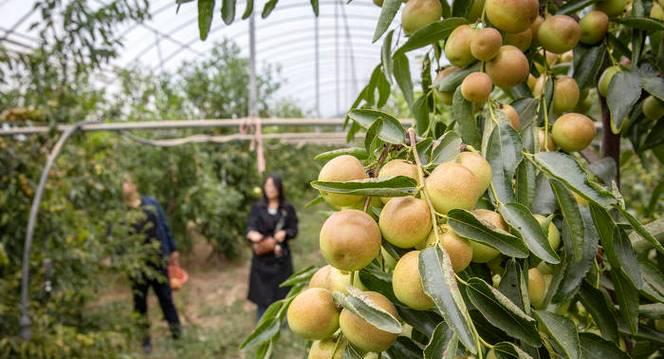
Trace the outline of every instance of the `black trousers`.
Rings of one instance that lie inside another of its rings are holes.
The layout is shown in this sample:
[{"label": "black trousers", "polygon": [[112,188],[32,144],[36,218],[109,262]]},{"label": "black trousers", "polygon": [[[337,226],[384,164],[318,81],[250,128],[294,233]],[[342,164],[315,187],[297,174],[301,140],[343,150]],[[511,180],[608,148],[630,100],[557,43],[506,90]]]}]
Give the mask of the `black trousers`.
[{"label": "black trousers", "polygon": [[149,332],[150,324],[147,315],[148,306],[147,301],[148,288],[152,287],[156,295],[164,317],[168,324],[174,338],[178,338],[181,333],[181,326],[177,310],[174,304],[171,289],[169,284],[167,270],[160,271],[165,277],[158,279],[131,278],[133,296],[134,312],[138,314],[140,318],[140,324],[144,332],[144,340],[149,340]]}]

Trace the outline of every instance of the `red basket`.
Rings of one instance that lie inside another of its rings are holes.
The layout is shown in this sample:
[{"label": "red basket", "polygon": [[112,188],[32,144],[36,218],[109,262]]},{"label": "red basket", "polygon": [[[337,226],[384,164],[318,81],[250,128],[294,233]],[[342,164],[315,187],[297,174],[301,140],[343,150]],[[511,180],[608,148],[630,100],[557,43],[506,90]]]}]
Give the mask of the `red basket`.
[{"label": "red basket", "polygon": [[169,282],[170,286],[173,290],[177,290],[181,289],[188,280],[189,277],[187,272],[181,267],[176,265],[168,265],[169,278]]}]

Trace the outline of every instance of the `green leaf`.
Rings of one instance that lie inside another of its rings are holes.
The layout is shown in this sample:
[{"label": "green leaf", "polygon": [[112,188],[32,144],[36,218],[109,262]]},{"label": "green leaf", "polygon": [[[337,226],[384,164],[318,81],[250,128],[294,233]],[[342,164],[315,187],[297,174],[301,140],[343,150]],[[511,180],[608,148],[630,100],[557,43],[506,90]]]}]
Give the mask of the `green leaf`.
[{"label": "green leaf", "polygon": [[377,86],[379,97],[376,106],[381,109],[386,104],[389,99],[391,92],[391,88],[390,83],[382,71],[377,77]]},{"label": "green leaf", "polygon": [[414,342],[411,338],[404,336],[399,336],[395,342],[386,350],[386,352],[390,358],[417,359],[421,359],[423,356],[423,352],[419,345]]},{"label": "green leaf", "polygon": [[465,17],[467,16],[469,11],[472,7],[474,1],[472,0],[454,0],[452,6],[452,15],[455,16],[461,17]]},{"label": "green leaf", "polygon": [[500,122],[493,130],[489,139],[486,151],[486,157],[492,169],[492,183],[498,198],[497,199],[504,203],[514,202],[514,193],[512,187],[512,180],[516,172],[517,167],[522,160],[522,145],[521,140],[517,132],[506,122]]},{"label": "green leaf", "polygon": [[202,41],[206,41],[212,23],[215,0],[198,0],[198,18],[199,36]]},{"label": "green leaf", "polygon": [[520,348],[512,343],[508,342],[500,342],[495,345],[494,349],[497,359],[532,359],[532,356],[531,356]]},{"label": "green leaf", "polygon": [[319,1],[317,0],[310,0],[310,3],[312,7],[312,9],[316,17],[318,17],[320,13],[319,6]]},{"label": "green leaf", "polygon": [[421,163],[425,164],[429,163],[430,159],[431,149],[433,145],[433,139],[430,137],[428,137],[423,140],[417,143],[416,146],[417,151],[420,158]]},{"label": "green leaf", "polygon": [[612,19],[612,21],[619,23],[632,28],[637,29],[648,31],[660,31],[664,30],[664,21],[657,19],[649,17],[645,17],[625,16],[626,17]]},{"label": "green leaf", "polygon": [[348,287],[348,294],[342,299],[341,303],[344,308],[357,315],[373,326],[389,333],[400,334],[402,330],[402,326],[398,319],[391,314],[380,307],[360,291],[353,287]]},{"label": "green leaf", "polygon": [[594,86],[597,82],[601,70],[606,58],[606,46],[603,42],[594,46],[585,45],[580,43],[574,50],[574,77],[580,89],[582,89]]},{"label": "green leaf", "polygon": [[456,358],[456,354],[458,342],[456,335],[444,322],[440,322],[436,327],[432,334],[430,340],[424,350],[424,359],[449,359]]},{"label": "green leaf", "polygon": [[356,348],[350,343],[348,343],[345,349],[343,358],[346,359],[364,359],[364,356],[360,350]]},{"label": "green leaf", "polygon": [[560,258],[551,247],[546,236],[543,231],[542,228],[527,207],[517,203],[509,203],[498,207],[498,209],[506,223],[511,227],[518,232],[532,253],[539,258],[548,263],[556,264],[560,263]]},{"label": "green leaf", "polygon": [[409,61],[406,55],[402,54],[398,54],[393,57],[393,74],[398,86],[400,88],[409,107],[413,106],[414,97],[413,90],[413,86],[411,76]]},{"label": "green leaf", "polygon": [[253,12],[254,6],[254,0],[247,0],[246,3],[245,10],[242,16],[243,21],[244,20],[250,17]]},{"label": "green leaf", "polygon": [[311,186],[318,190],[329,193],[352,194],[359,195],[389,197],[415,195],[417,192],[417,182],[412,178],[405,176],[389,176],[391,177],[373,178],[340,182],[316,181],[311,181]]},{"label": "green leaf", "polygon": [[609,191],[599,188],[599,185],[590,182],[588,175],[574,159],[569,155],[558,152],[539,152],[532,157],[541,170],[545,173],[547,177],[557,179],[563,183],[568,188],[587,200],[591,201],[605,208],[607,208],[617,203],[617,201]]},{"label": "green leaf", "polygon": [[422,95],[416,100],[411,109],[416,123],[415,127],[418,135],[422,135],[426,132],[429,127],[429,111],[427,97],[426,95]]},{"label": "green leaf", "polygon": [[313,266],[309,266],[293,274],[278,286],[282,287],[288,287],[309,281],[314,273],[319,269]]},{"label": "green leaf", "polygon": [[651,130],[646,137],[638,151],[642,152],[646,150],[655,148],[660,145],[664,143],[664,120],[660,119]]},{"label": "green leaf", "polygon": [[448,39],[447,38],[456,27],[467,23],[466,19],[459,17],[455,17],[451,18],[448,18],[441,21],[432,23],[420,29],[411,35],[405,43],[395,51],[395,56],[398,54],[404,54],[407,52],[427,46],[435,42]]},{"label": "green leaf", "polygon": [[554,213],[557,209],[557,204],[554,193],[551,188],[550,182],[547,177],[540,173],[536,178],[535,189],[535,196],[533,199],[531,206],[533,213],[546,214]]},{"label": "green leaf", "polygon": [[584,225],[578,204],[573,196],[561,182],[555,179],[551,179],[550,184],[562,213],[563,215],[563,220],[569,227],[571,234],[571,242],[569,246],[571,258],[575,261],[580,261],[583,255]]},{"label": "green leaf", "polygon": [[573,14],[598,1],[599,0],[572,0],[574,1],[569,1],[560,7],[556,13],[558,15],[566,15]]},{"label": "green leaf", "polygon": [[579,359],[581,354],[579,337],[575,323],[571,320],[563,316],[542,310],[537,310],[535,314],[541,327],[550,337],[554,347],[563,357],[571,359]]},{"label": "green leaf", "polygon": [[304,208],[310,208],[315,206],[319,204],[321,204],[325,202],[321,195],[318,195],[313,199],[305,204]]},{"label": "green leaf", "polygon": [[383,43],[381,50],[381,55],[382,69],[384,73],[386,78],[390,84],[392,83],[393,69],[393,64],[391,51],[393,35],[395,30],[390,30],[385,37]]},{"label": "green leaf", "polygon": [[360,279],[362,283],[367,289],[381,293],[391,301],[396,303],[399,301],[394,294],[392,287],[392,283],[391,274],[383,271],[378,268],[372,268],[369,266],[362,269],[359,273]]},{"label": "green leaf", "polygon": [[641,85],[644,90],[650,94],[658,98],[664,102],[664,78],[657,77],[650,74],[646,74],[641,76]]},{"label": "green leaf", "polygon": [[492,226],[484,223],[474,216],[471,212],[460,209],[453,209],[448,214],[448,223],[459,236],[490,246],[496,249],[505,255],[511,257],[524,258],[528,257],[528,250],[524,243],[518,238],[502,230],[493,228]]},{"label": "green leaf", "polygon": [[664,303],[652,303],[650,304],[644,304],[639,306],[639,313],[644,316],[651,319],[660,319],[664,318]]},{"label": "green leaf", "polygon": [[582,355],[582,359],[630,359],[629,355],[622,351],[612,342],[603,339],[595,334],[589,333],[580,333],[579,337],[581,345]]},{"label": "green leaf", "polygon": [[617,324],[615,318],[615,314],[605,292],[602,290],[595,288],[584,280],[579,291],[579,297],[584,307],[588,311],[599,328],[604,338],[611,341],[616,341],[618,338]]},{"label": "green leaf", "polygon": [[658,252],[664,254],[664,248],[662,245],[637,219],[626,210],[622,208],[618,207],[617,208],[621,213],[621,214],[631,225],[634,229],[642,238],[651,243]]},{"label": "green leaf", "polygon": [[614,75],[611,81],[608,92],[607,101],[611,116],[611,125],[613,133],[619,133],[622,127],[623,122],[640,97],[641,91],[641,82],[638,73],[631,71],[620,71]]},{"label": "green leaf", "polygon": [[221,13],[222,19],[226,25],[230,25],[234,21],[236,8],[236,0],[222,0],[222,4]]},{"label": "green leaf", "polygon": [[529,314],[530,310],[530,306],[527,302],[528,298],[523,294],[527,293],[527,284],[524,276],[522,267],[514,258],[510,258],[505,265],[505,270],[500,281],[498,288],[501,292],[521,309],[525,310],[526,314]]},{"label": "green leaf", "polygon": [[433,85],[438,91],[445,92],[451,92],[456,90],[467,75],[473,72],[476,72],[480,70],[480,64],[479,62],[475,64],[461,70],[452,73],[445,77],[441,79],[434,80]]},{"label": "green leaf", "polygon": [[348,117],[362,127],[368,130],[376,120],[380,119],[384,122],[378,135],[380,139],[388,143],[397,144],[405,144],[405,130],[399,121],[393,116],[380,111],[367,109],[357,109],[350,111],[347,115]]},{"label": "green leaf", "polygon": [[268,0],[264,5],[261,16],[264,19],[268,17],[274,9],[276,6],[279,0]]},{"label": "green leaf", "polygon": [[479,148],[481,141],[476,120],[473,111],[472,104],[463,98],[459,87],[455,92],[453,98],[452,113],[454,113],[454,118],[457,124],[457,131],[464,143],[469,144],[477,148]]},{"label": "green leaf", "polygon": [[533,164],[527,161],[522,161],[517,168],[516,173],[516,202],[529,208],[535,197],[536,193],[536,172]]},{"label": "green leaf", "polygon": [[642,275],[644,282],[642,290],[642,294],[646,297],[652,300],[664,303],[664,276],[654,263],[650,262],[647,258],[641,258],[640,262],[642,270]]},{"label": "green leaf", "polygon": [[403,1],[399,0],[384,0],[375,30],[373,37],[372,42],[376,42],[387,30],[391,24],[401,5]]},{"label": "green leaf", "polygon": [[292,298],[288,298],[272,303],[267,309],[257,324],[254,330],[243,342],[240,346],[241,349],[249,348],[269,342],[271,338],[278,334],[281,328],[281,323],[280,316],[285,314],[284,308],[291,302]]},{"label": "green leaf", "polygon": [[453,131],[448,131],[443,135],[435,146],[432,153],[432,163],[437,164],[452,160],[454,158],[459,154],[460,146],[462,142],[461,138]]},{"label": "green leaf", "polygon": [[363,160],[368,158],[368,154],[364,148],[358,147],[352,147],[350,148],[345,148],[328,151],[319,154],[314,157],[315,160],[320,161],[328,161],[336,157],[343,155],[350,155],[355,157],[359,159],[359,160]]},{"label": "green leaf", "polygon": [[620,307],[619,313],[627,324],[631,333],[636,334],[638,326],[639,291],[633,286],[631,282],[620,270],[613,268],[610,272],[610,274],[615,291],[615,296]]},{"label": "green leaf", "polygon": [[434,246],[422,250],[419,255],[419,270],[424,289],[434,302],[438,310],[443,316],[446,322],[454,331],[463,345],[474,354],[476,353],[475,338],[471,321],[464,301],[455,278],[455,274],[452,268],[449,256],[438,246]]},{"label": "green leaf", "polygon": [[367,131],[365,137],[364,144],[366,149],[368,153],[373,153],[373,149],[377,146],[379,141],[378,136],[383,126],[383,122],[382,118],[378,118],[378,119],[374,121]]},{"label": "green leaf", "polygon": [[474,277],[469,280],[466,292],[470,300],[473,304],[491,324],[502,330],[512,337],[521,340],[529,345],[537,347],[541,346],[535,320],[524,312],[515,304],[506,297],[500,292],[479,278]]}]

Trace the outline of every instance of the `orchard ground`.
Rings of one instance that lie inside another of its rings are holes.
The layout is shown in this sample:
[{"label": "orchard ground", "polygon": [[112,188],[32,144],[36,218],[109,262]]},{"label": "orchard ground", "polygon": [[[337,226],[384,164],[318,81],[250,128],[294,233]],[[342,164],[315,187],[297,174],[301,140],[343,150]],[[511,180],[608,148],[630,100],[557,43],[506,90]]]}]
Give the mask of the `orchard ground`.
[{"label": "orchard ground", "polygon": [[[248,281],[250,257],[248,248],[241,259],[234,261],[221,260],[215,256],[211,256],[211,248],[200,234],[192,233],[193,250],[183,258],[183,265],[190,275],[189,281],[182,290],[174,293],[175,299],[184,327],[184,335],[181,341],[175,342],[171,339],[154,294],[150,290],[149,301],[149,313],[154,350],[150,357],[164,359],[177,358],[181,359],[226,358],[253,358],[252,351],[242,352],[238,347],[255,326],[255,306],[246,300]],[[305,209],[303,205],[297,205],[300,222],[300,234],[292,244],[296,271],[310,265],[320,266],[324,264],[318,250],[318,234],[325,217],[320,208]],[[122,320],[130,320],[132,301],[128,281],[125,275],[118,275],[107,279],[109,284],[92,309],[95,315],[104,316],[115,321]],[[285,326],[282,330],[282,338],[277,345],[274,358],[305,358],[307,342],[291,333]],[[135,338],[132,352],[125,354],[129,357],[142,357],[139,341]]]}]

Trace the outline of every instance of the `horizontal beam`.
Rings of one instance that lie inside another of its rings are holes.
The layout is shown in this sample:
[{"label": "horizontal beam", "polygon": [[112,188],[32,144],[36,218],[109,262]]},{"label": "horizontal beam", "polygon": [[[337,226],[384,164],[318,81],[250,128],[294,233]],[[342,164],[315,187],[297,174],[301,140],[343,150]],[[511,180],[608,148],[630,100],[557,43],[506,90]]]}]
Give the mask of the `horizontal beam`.
[{"label": "horizontal beam", "polygon": [[[255,134],[231,134],[229,135],[221,135],[217,136],[207,135],[194,135],[182,138],[166,139],[151,139],[141,138],[134,136],[128,136],[128,138],[142,144],[163,147],[172,147],[186,144],[197,143],[215,143],[219,144],[237,141],[249,141],[257,139]],[[316,143],[325,141],[344,142],[347,134],[344,132],[304,132],[300,133],[270,133],[261,135],[263,140],[276,140],[298,142],[307,142]]]}]

